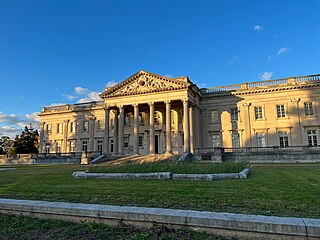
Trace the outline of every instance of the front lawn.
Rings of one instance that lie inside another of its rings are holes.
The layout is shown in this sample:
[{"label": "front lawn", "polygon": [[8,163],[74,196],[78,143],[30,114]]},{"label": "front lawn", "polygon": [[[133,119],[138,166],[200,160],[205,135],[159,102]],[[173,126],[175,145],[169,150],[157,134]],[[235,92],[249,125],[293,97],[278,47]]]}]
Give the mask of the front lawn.
[{"label": "front lawn", "polygon": [[[89,166],[72,165],[14,166],[17,170],[5,171],[0,171],[0,198],[28,199],[90,203],[171,208],[254,214],[320,218],[320,164],[297,164],[287,165],[271,164],[269,165],[254,165],[248,179],[235,179],[215,181],[141,180],[88,179],[76,179],[72,177],[72,172],[88,170]],[[207,165],[201,165],[206,172]]]}]

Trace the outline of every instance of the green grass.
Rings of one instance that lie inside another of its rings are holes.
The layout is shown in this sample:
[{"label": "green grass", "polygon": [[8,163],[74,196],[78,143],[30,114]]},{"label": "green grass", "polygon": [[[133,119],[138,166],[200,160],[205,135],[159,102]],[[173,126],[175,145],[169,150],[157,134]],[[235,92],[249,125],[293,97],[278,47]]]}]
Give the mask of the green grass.
[{"label": "green grass", "polygon": [[203,233],[190,230],[191,229],[169,229],[163,226],[155,226],[150,229],[136,229],[132,227],[121,224],[119,227],[109,227],[106,225],[100,224],[93,222],[88,222],[74,223],[57,220],[41,220],[23,216],[11,216],[0,214],[0,238],[3,239],[30,240],[35,239],[60,239],[58,240],[67,239],[94,239],[96,240],[101,239],[105,240],[110,239],[135,240],[160,239],[166,240],[173,239],[187,239],[191,240],[195,239],[202,240],[214,240],[222,239],[220,240],[228,239],[221,237],[217,237]]},{"label": "green grass", "polygon": [[235,163],[231,162],[219,163],[215,164],[209,163],[201,163],[189,162],[179,163],[157,162],[154,163],[146,163],[138,164],[134,163],[118,165],[97,166],[93,166],[89,168],[89,172],[118,173],[139,173],[162,172],[167,172],[191,174],[198,174],[221,173],[237,173],[241,171],[248,166],[246,162],[237,162]]},{"label": "green grass", "polygon": [[61,201],[123,205],[172,208],[241,213],[320,218],[320,164],[275,165],[255,165],[248,179],[240,180],[234,179],[218,181],[189,181],[167,180],[122,180],[100,179],[76,179],[71,176],[74,171],[88,170],[87,166],[74,165],[26,166],[15,166],[17,170],[7,171],[0,171],[0,198],[31,199],[54,201]]}]

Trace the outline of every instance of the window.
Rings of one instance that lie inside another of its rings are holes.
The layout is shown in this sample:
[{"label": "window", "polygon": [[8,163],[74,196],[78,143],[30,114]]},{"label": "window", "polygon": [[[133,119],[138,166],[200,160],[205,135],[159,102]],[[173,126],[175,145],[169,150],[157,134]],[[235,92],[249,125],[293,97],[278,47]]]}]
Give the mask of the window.
[{"label": "window", "polygon": [[103,140],[97,140],[97,151],[102,152],[103,142]]},{"label": "window", "polygon": [[63,133],[63,124],[62,123],[58,123],[57,126],[57,133],[61,133],[59,134]]},{"label": "window", "polygon": [[219,119],[219,114],[217,110],[211,110],[210,121],[213,122],[217,122]]},{"label": "window", "polygon": [[255,108],[254,106],[255,118],[256,120],[260,120],[263,119],[263,110],[262,106],[256,106]]},{"label": "window", "polygon": [[277,118],[282,118],[286,117],[285,110],[285,106],[283,105],[278,105],[276,106],[277,112]]},{"label": "window", "polygon": [[50,153],[50,142],[46,142],[45,145],[45,153]]},{"label": "window", "polygon": [[305,104],[304,102],[305,116],[313,116],[314,114],[312,102],[306,102]]},{"label": "window", "polygon": [[144,124],[143,114],[141,113],[139,113],[139,126],[143,126]]},{"label": "window", "polygon": [[87,121],[83,121],[83,132],[88,132],[89,130],[89,122]]},{"label": "window", "polygon": [[280,147],[285,147],[289,146],[289,142],[288,133],[286,132],[278,132],[279,138],[279,143]]},{"label": "window", "polygon": [[128,115],[126,114],[124,117],[124,126],[130,126],[130,119]]},{"label": "window", "polygon": [[87,152],[88,148],[88,141],[86,140],[82,140],[82,151]]},{"label": "window", "polygon": [[112,118],[111,121],[111,128],[114,128],[114,118]]},{"label": "window", "polygon": [[256,133],[256,139],[257,147],[266,147],[266,134],[264,133]]},{"label": "window", "polygon": [[71,122],[70,125],[70,132],[75,133],[76,133],[76,122]]},{"label": "window", "polygon": [[317,143],[317,135],[316,130],[307,130],[307,135],[308,145],[311,146],[315,146],[319,145]]},{"label": "window", "polygon": [[70,148],[69,146],[70,152],[76,152],[76,140],[70,140],[69,144]]},{"label": "window", "polygon": [[51,135],[52,133],[51,129],[52,129],[51,125],[52,126],[51,124],[47,124],[46,127],[46,131],[47,135]]},{"label": "window", "polygon": [[231,111],[231,121],[238,121],[238,115],[239,111],[238,108],[232,108]]},{"label": "window", "polygon": [[160,121],[160,114],[157,112],[155,112],[154,115],[154,123],[155,125],[159,125]]},{"label": "window", "polygon": [[221,138],[220,134],[212,134],[211,136],[212,142],[212,146],[213,148],[217,147],[221,147]]},{"label": "window", "polygon": [[129,147],[129,136],[124,136],[124,147]]},{"label": "window", "polygon": [[98,120],[97,121],[97,130],[100,131],[104,129],[104,120],[100,119]]},{"label": "window", "polygon": [[175,122],[174,115],[175,117],[174,110],[171,110],[171,114],[170,112],[171,116],[171,124],[174,124]]},{"label": "window", "polygon": [[139,147],[143,147],[143,137],[144,135],[143,134],[139,134]]},{"label": "window", "polygon": [[60,141],[56,143],[56,153],[61,153],[61,149],[62,145]]},{"label": "window", "polygon": [[235,148],[239,148],[240,146],[240,137],[238,132],[233,132],[232,135],[232,147]]}]

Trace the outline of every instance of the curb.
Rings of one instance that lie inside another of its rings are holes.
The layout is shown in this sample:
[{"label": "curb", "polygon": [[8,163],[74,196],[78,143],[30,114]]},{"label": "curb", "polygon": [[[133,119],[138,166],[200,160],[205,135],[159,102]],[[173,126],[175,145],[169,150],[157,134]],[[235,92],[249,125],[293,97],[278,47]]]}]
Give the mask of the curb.
[{"label": "curb", "polygon": [[235,237],[241,239],[320,239],[320,219],[296,218],[276,217],[268,216],[237,214],[197,211],[156,208],[152,208],[90,204],[40,201],[8,199],[0,199],[0,212],[5,214],[28,215],[41,218],[50,219],[58,219],[78,222],[83,219],[115,225],[119,224],[119,221],[138,227],[149,227],[155,224],[165,224],[174,227],[188,227],[197,230],[205,231],[228,237]]},{"label": "curb", "polygon": [[170,172],[164,172],[142,173],[98,173],[82,172],[84,171],[78,172],[74,172],[72,175],[76,178],[85,178],[118,179],[126,179],[130,180],[134,179],[139,180],[156,180],[154,179],[161,180],[165,179],[182,180],[205,180],[210,181],[224,179],[246,179],[250,171],[251,170],[247,168],[238,173],[231,173],[209,174],[177,174]]}]

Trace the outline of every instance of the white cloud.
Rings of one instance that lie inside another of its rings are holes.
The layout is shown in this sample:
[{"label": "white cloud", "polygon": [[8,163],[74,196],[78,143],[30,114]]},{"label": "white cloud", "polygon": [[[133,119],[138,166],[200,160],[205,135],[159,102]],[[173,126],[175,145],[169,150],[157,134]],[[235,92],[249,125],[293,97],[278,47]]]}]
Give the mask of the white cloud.
[{"label": "white cloud", "polygon": [[71,95],[70,95],[66,94],[68,95],[63,95],[67,100],[71,101],[77,98],[77,96]]},{"label": "white cloud", "polygon": [[105,86],[105,88],[113,87],[114,86],[118,84],[118,83],[112,80],[113,81],[109,81]]},{"label": "white cloud", "polygon": [[253,28],[254,31],[262,31],[264,27],[260,25],[255,25]]},{"label": "white cloud", "polygon": [[164,77],[171,78],[173,78],[173,74],[170,74],[168,73],[164,75]]},{"label": "white cloud", "polygon": [[265,73],[261,73],[260,76],[259,76],[262,81],[265,80],[270,80],[274,72],[263,72]]},{"label": "white cloud", "polygon": [[87,97],[82,98],[77,101],[77,103],[83,103],[93,101],[102,101],[102,100],[99,95],[102,93],[100,92],[95,92],[91,91],[93,92],[87,92],[89,93],[85,96]]},{"label": "white cloud", "polygon": [[287,53],[291,51],[291,49],[286,47],[282,47],[284,48],[280,48],[277,53],[277,55],[279,55]]},{"label": "white cloud", "polygon": [[0,112],[0,136],[4,136],[5,135],[10,137],[13,138],[23,130],[25,126],[30,126],[31,123],[35,128],[39,129],[39,123],[40,119],[36,112],[35,112],[28,114],[24,114],[26,115],[22,118],[15,114],[6,114],[2,112]]},{"label": "white cloud", "polygon": [[75,88],[75,93],[80,95],[84,95],[88,93],[89,91],[89,89],[78,86],[76,87]]}]

